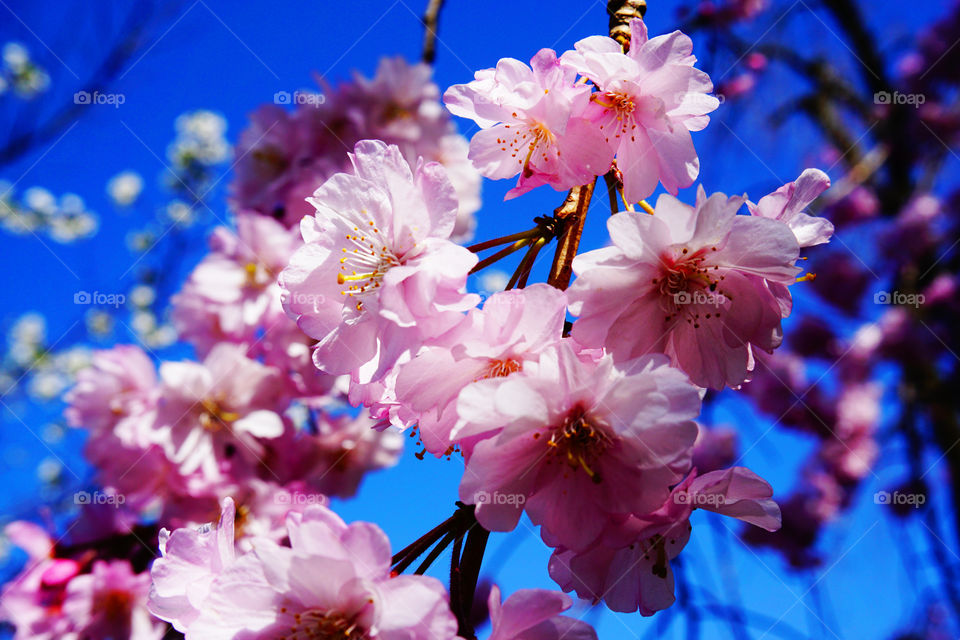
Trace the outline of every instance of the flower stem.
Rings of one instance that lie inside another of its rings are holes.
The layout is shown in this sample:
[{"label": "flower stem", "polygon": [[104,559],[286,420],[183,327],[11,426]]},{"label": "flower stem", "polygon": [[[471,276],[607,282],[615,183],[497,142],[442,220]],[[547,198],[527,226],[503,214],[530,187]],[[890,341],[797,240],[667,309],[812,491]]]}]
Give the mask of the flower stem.
[{"label": "flower stem", "polygon": [[531,245],[521,262],[508,283],[505,290],[509,290],[516,286],[523,289],[526,285],[533,266],[541,248],[549,241],[544,238],[540,238]]},{"label": "flower stem", "polygon": [[493,239],[475,244],[468,247],[469,251],[476,253],[498,246],[523,239],[534,237],[542,233],[542,228],[539,226],[536,228],[502,237]]},{"label": "flower stem", "polygon": [[527,245],[532,241],[533,237],[527,237],[517,241],[494,254],[480,261],[468,272],[472,274],[477,272],[504,258]]}]

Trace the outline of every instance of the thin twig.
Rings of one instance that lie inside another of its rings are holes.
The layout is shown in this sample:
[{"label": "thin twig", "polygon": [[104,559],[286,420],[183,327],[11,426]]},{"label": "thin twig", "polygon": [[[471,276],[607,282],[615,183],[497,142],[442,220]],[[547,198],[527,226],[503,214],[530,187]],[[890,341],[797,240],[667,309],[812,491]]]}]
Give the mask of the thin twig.
[{"label": "thin twig", "polygon": [[425,31],[424,36],[422,54],[422,61],[427,64],[434,64],[436,57],[436,53],[437,31],[439,19],[439,15],[444,5],[445,0],[429,0],[426,10],[422,19]]}]

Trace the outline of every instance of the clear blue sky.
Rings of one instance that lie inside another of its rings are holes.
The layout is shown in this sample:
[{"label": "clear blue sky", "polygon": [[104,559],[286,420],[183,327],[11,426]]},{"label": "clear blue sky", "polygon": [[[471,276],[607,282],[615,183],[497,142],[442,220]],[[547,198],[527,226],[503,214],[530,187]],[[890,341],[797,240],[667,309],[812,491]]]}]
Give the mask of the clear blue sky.
[{"label": "clear blue sky", "polygon": [[[78,194],[101,216],[102,228],[94,238],[71,246],[0,232],[0,327],[6,328],[21,313],[36,310],[47,316],[51,338],[76,339],[83,309],[71,303],[76,290],[125,291],[133,282],[128,270],[135,259],[125,248],[124,235],[154,213],[148,208],[123,218],[113,213],[103,189],[108,178],[124,169],[135,169],[147,179],[146,203],[164,202],[156,181],[177,114],[204,107],[227,117],[231,141],[245,125],[246,114],[278,92],[310,86],[314,71],[336,81],[356,69],[370,75],[381,55],[419,56],[421,2],[402,0],[359,3],[295,2],[245,3],[199,0],[177,7],[167,25],[151,35],[152,44],[112,88],[127,98],[121,108],[94,107],[56,142],[0,170],[0,179]],[[872,494],[900,477],[899,458],[888,453],[862,489],[856,506],[835,525],[823,542],[827,573],[811,590],[820,574],[792,574],[774,553],[748,550],[735,539],[738,523],[695,514],[693,539],[681,557],[697,603],[719,600],[765,614],[771,621],[752,628],[750,638],[781,637],[781,625],[763,634],[776,619],[814,638],[883,638],[917,618],[916,596],[931,587],[935,574],[905,562],[897,547],[925,548],[923,533],[891,521],[873,502]],[[551,3],[449,0],[441,22],[436,79],[441,88],[470,79],[475,69],[493,66],[500,57],[527,59],[541,46],[563,50],[582,37],[606,31],[605,2],[558,0]],[[748,192],[756,198],[796,176],[804,166],[821,163],[807,126],[796,120],[772,137],[755,110],[743,113],[737,103],[726,103],[707,132],[696,136],[707,191]],[[0,1],[0,42],[18,40],[49,68],[55,87],[34,105],[42,113],[77,89],[74,75],[86,78],[103,47],[87,38],[103,6],[119,13],[122,3],[41,3]],[[450,514],[461,469],[457,461],[416,460],[409,449],[400,467],[368,477],[357,500],[335,505],[345,518],[379,522],[398,549]],[[51,411],[19,403],[4,411],[0,436],[0,513],[17,516],[36,502],[35,465],[54,451],[80,478],[65,474],[69,488],[85,482],[77,434],[51,446],[34,436],[51,417]],[[759,439],[743,462],[771,481],[778,495],[787,495],[811,443],[777,430],[760,439],[770,426],[735,399],[716,408],[715,421],[737,425],[745,446]],[[505,593],[524,587],[553,585],[546,573],[547,550],[526,525],[511,534],[494,536],[487,561],[498,568],[497,579]],[[509,185],[486,182],[477,238],[483,239],[526,228],[531,218],[556,208],[563,196],[545,188],[508,203],[500,202]],[[775,2],[774,15],[787,14],[766,40],[788,39],[833,55],[846,54],[833,26],[809,16],[806,2]],[[944,11],[940,3],[871,3],[871,23],[883,26],[883,43],[894,51],[908,43],[914,29]],[[601,638],[686,637],[684,617],[679,608],[651,619],[594,612],[586,618],[598,625]],[[676,4],[651,0],[648,21],[652,35],[674,29]],[[199,231],[173,267],[184,274],[202,256],[203,234]],[[801,87],[779,85],[761,89],[752,99],[778,103]],[[589,222],[583,246],[598,247],[606,240],[600,211]],[[703,638],[729,637],[727,625],[704,613]],[[211,224],[228,216],[222,196],[212,200]],[[0,127],[14,127],[0,99]],[[719,80],[728,72],[720,65],[708,69]],[[695,42],[699,56],[706,56],[705,42]],[[666,634],[656,631],[666,621],[673,621]],[[692,201],[692,188],[680,195]],[[798,309],[808,302],[801,294]]]}]

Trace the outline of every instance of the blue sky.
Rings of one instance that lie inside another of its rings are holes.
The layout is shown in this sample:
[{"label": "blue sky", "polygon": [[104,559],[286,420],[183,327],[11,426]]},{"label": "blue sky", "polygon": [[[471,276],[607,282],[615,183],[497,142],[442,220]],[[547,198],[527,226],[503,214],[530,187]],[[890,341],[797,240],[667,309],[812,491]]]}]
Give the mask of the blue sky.
[{"label": "blue sky", "polygon": [[[407,0],[362,3],[363,8],[344,9],[345,3],[284,1],[258,4],[198,0],[170,8],[171,15],[110,90],[126,96],[120,107],[95,106],[50,143],[0,171],[0,178],[18,183],[18,189],[40,184],[55,193],[76,192],[101,216],[101,229],[93,239],[65,246],[44,238],[0,233],[0,328],[24,312],[38,311],[46,315],[51,339],[77,340],[83,308],[72,304],[75,291],[124,292],[133,284],[136,257],[125,249],[125,235],[154,214],[149,206],[123,216],[113,212],[103,187],[120,170],[136,169],[147,181],[144,202],[162,204],[164,195],[157,184],[177,114],[194,109],[212,109],[227,117],[231,142],[245,125],[247,114],[276,93],[308,87],[315,72],[335,82],[355,69],[370,75],[380,55],[420,56],[420,3]],[[829,532],[822,544],[826,559],[823,574],[792,574],[775,554],[747,549],[736,539],[739,523],[695,513],[693,538],[681,558],[693,592],[693,607],[709,602],[740,604],[769,618],[751,628],[750,638],[789,637],[786,625],[800,630],[804,637],[881,638],[917,619],[917,596],[936,587],[934,573],[907,561],[898,549],[913,548],[924,556],[924,532],[892,521],[871,500],[873,493],[898,479],[902,471],[897,454],[885,454],[851,510]],[[549,4],[450,0],[441,21],[436,78],[441,88],[471,79],[473,71],[508,56],[526,60],[539,48],[569,49],[577,39],[606,31],[605,3],[558,0]],[[695,136],[703,168],[701,181],[708,191],[749,192],[755,199],[798,175],[805,166],[820,165],[836,179],[840,173],[821,157],[809,126],[795,119],[773,136],[757,111],[731,101],[721,106],[709,130]],[[95,11],[78,4],[12,2],[0,4],[0,42],[19,40],[49,69],[54,83],[50,93],[30,104],[35,113],[49,112],[88,75],[104,47],[90,36],[98,20],[116,29],[124,4],[99,2]],[[357,500],[335,505],[346,519],[369,519],[382,525],[398,549],[450,514],[461,469],[459,461],[416,460],[410,447],[400,467],[368,477]],[[21,402],[6,405],[0,435],[0,514],[21,515],[36,502],[35,465],[52,455],[64,461],[68,488],[82,485],[86,478],[75,433],[55,445],[38,438],[52,410]],[[773,430],[737,398],[717,406],[713,420],[738,426],[745,449],[758,440],[742,462],[770,480],[779,496],[788,493],[810,442]],[[512,534],[494,535],[487,562],[498,569],[496,579],[506,593],[522,587],[553,585],[545,573],[548,551],[525,523]],[[551,211],[563,197],[546,187],[507,203],[501,201],[510,184],[486,182],[477,238],[483,239],[528,228],[531,217]],[[773,16],[784,16],[764,39],[799,42],[837,57],[848,55],[834,25],[811,16],[806,1],[774,3]],[[678,608],[651,619],[597,612],[586,613],[604,638],[683,637],[690,619]],[[871,23],[881,28],[883,46],[895,51],[909,44],[915,27],[944,12],[942,3],[914,3],[908,13],[900,3],[871,3]],[[169,267],[184,275],[202,256],[205,235],[198,228]],[[648,18],[651,35],[675,29],[675,4],[651,1]],[[599,199],[584,236],[584,248],[600,247],[605,241],[603,198]],[[783,83],[762,88],[749,99],[776,105],[804,87]],[[222,193],[229,175],[217,187],[204,223],[209,227],[229,218]],[[727,624],[703,612],[702,638],[729,637]],[[0,132],[18,125],[0,101]],[[722,62],[707,67],[716,80],[730,73]],[[815,304],[800,293],[798,308]],[[692,202],[694,189],[686,189],[680,197]],[[694,41],[701,58],[708,43]],[[462,132],[470,134],[470,123],[460,122]],[[658,625],[671,624],[662,637]]]}]

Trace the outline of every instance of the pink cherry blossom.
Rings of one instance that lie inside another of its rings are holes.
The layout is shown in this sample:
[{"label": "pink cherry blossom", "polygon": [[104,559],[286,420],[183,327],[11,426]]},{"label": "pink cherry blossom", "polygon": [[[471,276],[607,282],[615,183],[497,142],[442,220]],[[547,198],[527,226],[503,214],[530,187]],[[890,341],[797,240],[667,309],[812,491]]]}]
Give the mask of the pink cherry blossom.
[{"label": "pink cherry blossom", "polygon": [[200,609],[210,590],[214,578],[235,561],[234,523],[236,518],[236,510],[234,502],[230,497],[223,500],[220,518],[216,526],[206,525],[196,529],[179,528],[172,532],[162,528],[159,535],[159,546],[161,557],[154,561],[150,573],[152,580],[148,605],[151,613],[161,619],[169,622],[182,633],[200,616]]},{"label": "pink cherry blossom", "polygon": [[77,374],[77,384],[64,396],[68,406],[65,411],[65,419],[72,427],[83,427],[92,431],[95,438],[111,434],[125,444],[139,444],[147,441],[149,415],[155,408],[157,397],[157,382],[155,365],[141,348],[130,345],[119,345],[111,349],[95,352],[90,366]]},{"label": "pink cherry blossom", "polygon": [[577,255],[572,266],[578,277],[568,292],[571,313],[579,316],[571,335],[584,345],[608,348],[619,361],[651,352],[663,352],[698,385],[713,388],[736,387],[746,380],[754,366],[754,350],[773,351],[782,341],[781,318],[790,314],[791,302],[788,286],[796,280],[799,246],[793,233],[785,223],[758,216],[736,215],[745,199],[715,194],[707,198],[701,188],[694,208],[668,195],[659,197],[654,215],[629,211],[612,216],[607,223],[613,246]]},{"label": "pink cherry blossom", "polygon": [[211,251],[193,271],[179,293],[172,298],[172,320],[181,337],[194,345],[202,356],[220,341],[254,344],[262,331],[270,332],[286,320],[281,306],[277,277],[301,242],[298,234],[270,218],[248,212],[236,214],[236,232],[224,227],[215,228],[210,241]]},{"label": "pink cherry blossom", "polygon": [[812,246],[828,242],[833,234],[834,228],[833,224],[825,218],[808,215],[803,210],[830,186],[830,178],[820,169],[806,169],[795,181],[786,184],[763,198],[756,204],[748,203],[751,214],[781,221],[793,231],[801,248]]},{"label": "pink cherry blossom", "polygon": [[700,166],[690,132],[702,130],[709,122],[708,114],[717,108],[719,101],[709,94],[713,89],[709,75],[693,67],[697,59],[692,54],[692,40],[679,31],[649,39],[643,20],[635,19],[630,22],[631,35],[630,50],[625,54],[619,43],[607,36],[592,36],[575,43],[575,50],[563,54],[562,60],[598,87],[585,114],[599,129],[608,143],[613,145],[617,153],[617,166],[622,174],[626,202],[633,203],[652,195],[659,181],[669,193],[677,194],[677,188],[690,186],[698,175]]},{"label": "pink cherry blossom", "polygon": [[69,619],[74,633],[61,636],[66,640],[82,640],[86,638],[129,638],[139,640],[158,640],[164,637],[167,627],[151,616],[146,607],[146,601],[150,584],[150,575],[146,573],[135,574],[128,560],[95,560],[90,572],[73,578],[67,585],[63,606],[64,615]]},{"label": "pink cherry blossom", "polygon": [[187,628],[186,639],[219,640],[255,637],[312,637],[336,633],[389,640],[443,640],[456,638],[457,625],[448,607],[446,592],[437,580],[423,576],[390,576],[391,551],[388,539],[376,526],[366,523],[347,524],[325,507],[313,506],[300,513],[289,514],[287,523],[290,547],[280,546],[268,540],[258,540],[251,551],[238,559],[217,576],[203,604],[199,618]]},{"label": "pink cherry blossom", "polygon": [[474,120],[483,129],[471,139],[469,157],[481,174],[491,179],[502,179],[520,175],[517,186],[505,196],[510,199],[545,183],[561,191],[588,182],[609,170],[614,151],[604,141],[600,132],[581,117],[589,102],[590,88],[577,82],[574,70],[560,64],[553,49],[542,49],[532,58],[530,66],[511,58],[500,59],[496,68],[477,71],[473,83],[451,86],[444,95],[444,101],[453,114]]},{"label": "pink cherry blossom", "polygon": [[263,441],[281,436],[287,428],[279,413],[286,408],[283,384],[278,371],[247,358],[242,347],[228,343],[222,343],[213,348],[203,363],[184,362],[164,362],[160,368],[162,386],[157,419],[156,439],[171,461],[179,465],[182,473],[187,474],[199,469],[209,478],[219,478],[222,472],[221,465],[238,465],[242,459],[252,467],[261,462],[264,451]]},{"label": "pink cherry blossom", "polygon": [[675,600],[673,575],[669,561],[676,557],[687,543],[691,529],[688,518],[693,509],[700,508],[740,519],[770,531],[780,528],[780,509],[771,499],[772,490],[767,483],[747,469],[736,467],[721,471],[716,471],[697,477],[695,471],[676,487],[659,509],[647,514],[631,516],[623,522],[612,521],[594,545],[580,552],[562,548],[557,549],[551,558],[549,566],[550,575],[566,591],[575,591],[581,597],[598,602],[602,600],[612,611],[631,612],[638,610],[646,616],[671,606]]},{"label": "pink cherry blossom", "polygon": [[537,283],[523,289],[496,293],[485,302],[483,308],[471,310],[463,322],[432,346],[425,347],[410,362],[400,365],[396,385],[397,401],[419,414],[419,435],[428,451],[443,456],[454,444],[450,436],[457,422],[456,399],[464,388],[485,379],[500,378],[523,370],[525,363],[537,360],[540,350],[559,341],[562,335],[566,311],[566,301],[563,293],[551,286]]},{"label": "pink cherry blossom", "polygon": [[488,640],[596,640],[597,634],[589,624],[573,618],[559,614],[571,607],[573,603],[569,596],[558,592],[541,589],[525,589],[517,591],[501,604],[501,596],[499,588],[495,585],[491,589],[488,602],[492,630]]},{"label": "pink cherry blossom", "polygon": [[514,529],[524,508],[534,523],[542,525],[544,538],[572,548],[583,548],[597,537],[608,515],[642,513],[658,507],[687,470],[698,427],[693,421],[700,409],[699,391],[661,355],[646,356],[616,368],[611,357],[579,356],[568,340],[542,353],[539,363],[522,374],[498,379],[493,384],[469,386],[459,397],[457,409],[463,422],[456,435],[493,434],[475,445],[460,485],[461,501],[477,504],[476,517],[487,530],[504,531]]},{"label": "pink cherry blossom", "polygon": [[440,335],[461,321],[462,312],[476,305],[479,297],[464,292],[467,273],[478,259],[474,254],[448,240],[456,221],[457,206],[452,187],[440,164],[419,164],[414,172],[395,147],[376,141],[361,141],[351,156],[354,172],[334,175],[310,198],[318,213],[304,219],[301,228],[306,245],[299,249],[281,275],[284,305],[303,331],[320,341],[314,353],[315,364],[323,371],[336,374],[351,373],[356,382],[371,382],[381,378],[403,352],[418,345],[426,338]]}]

